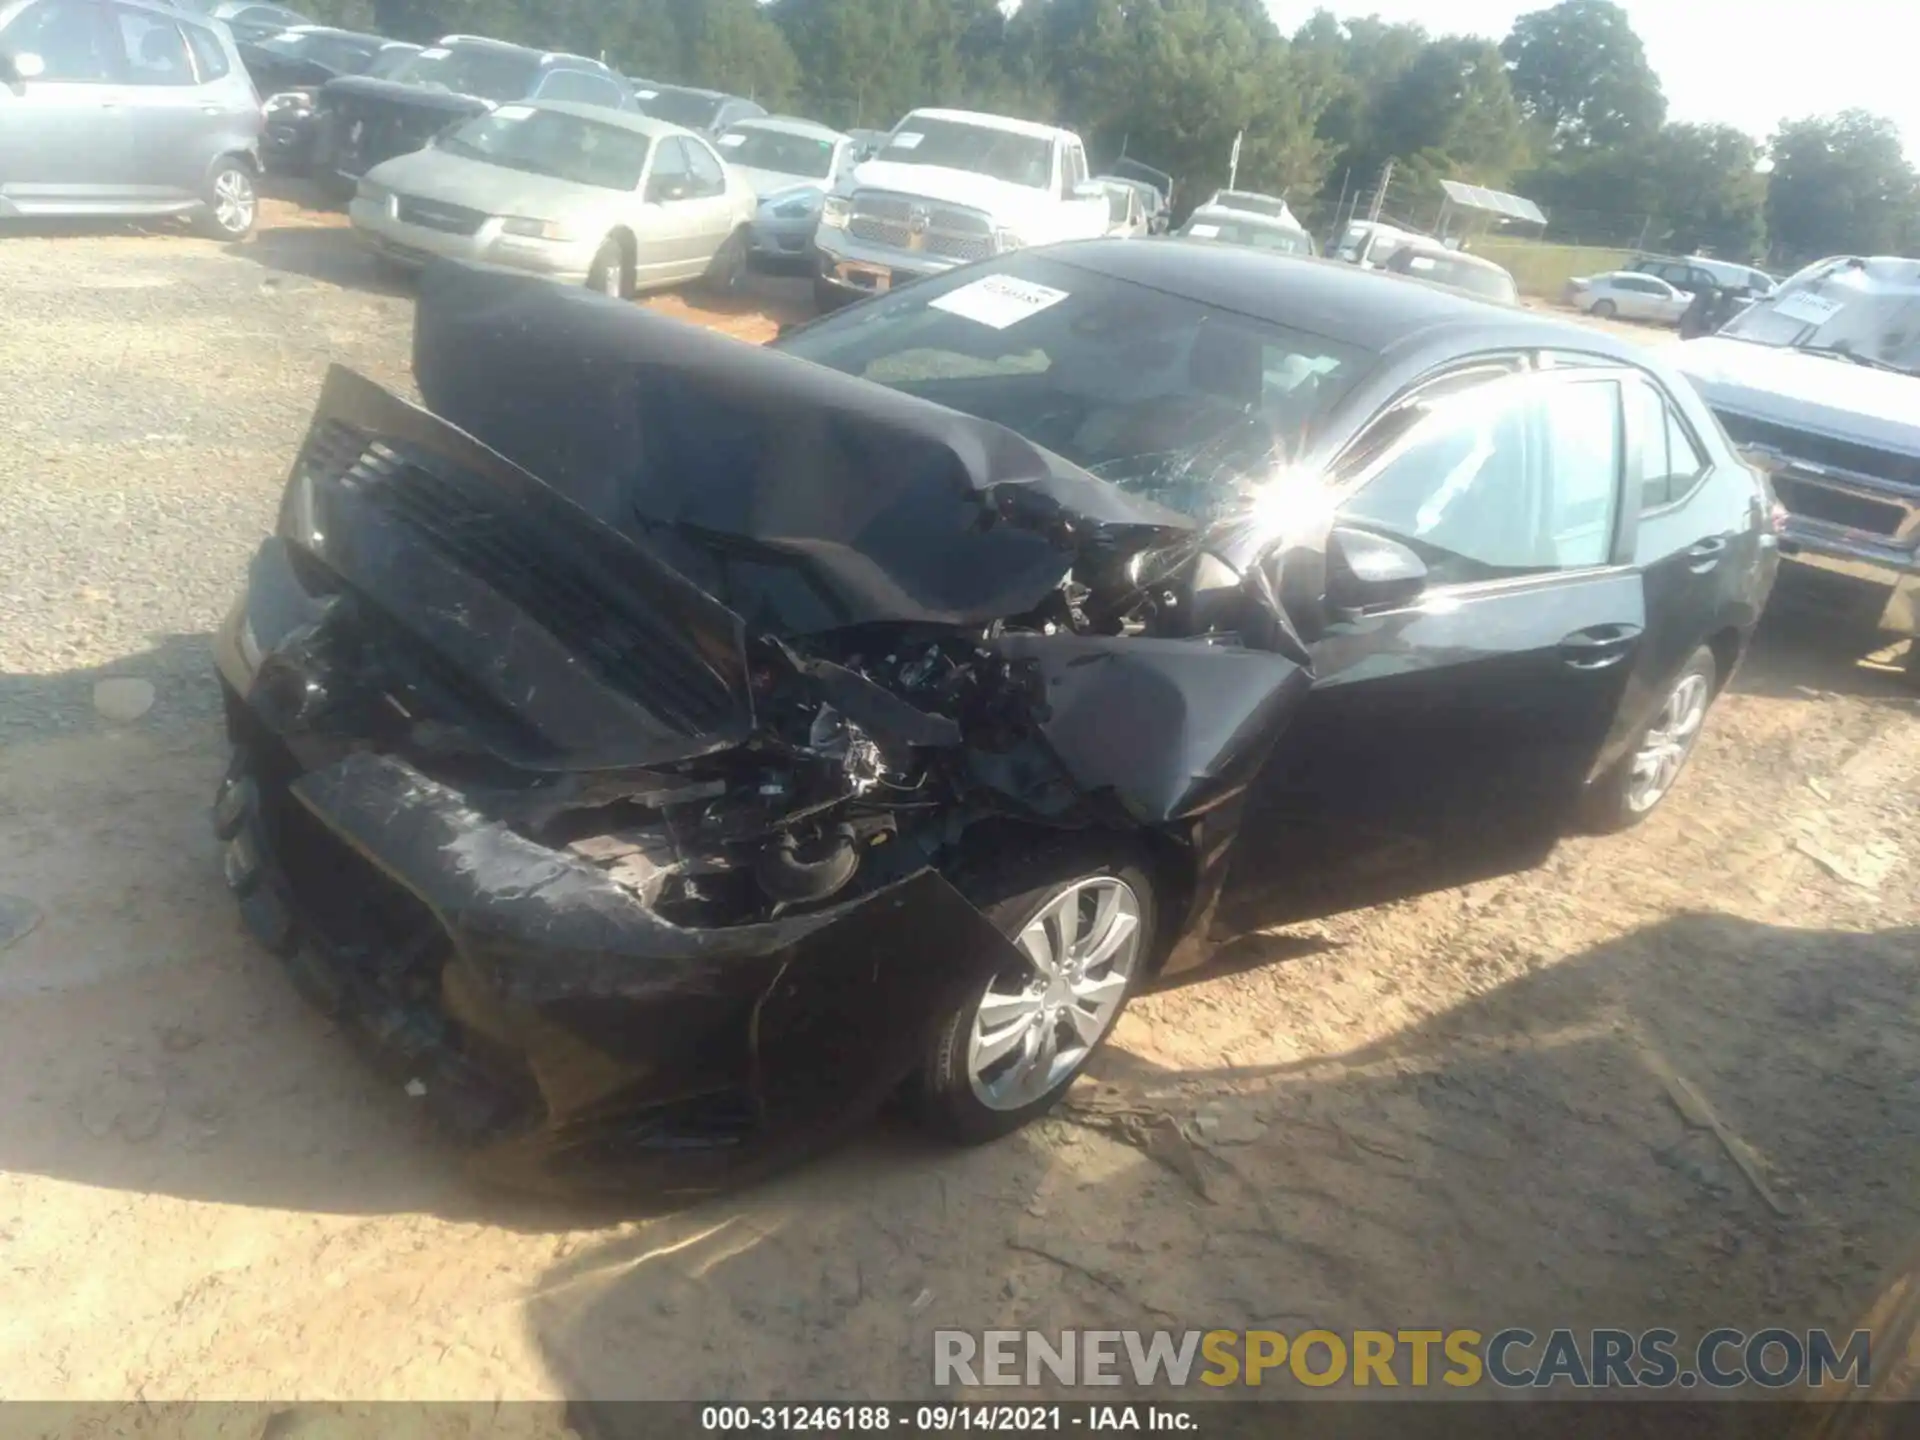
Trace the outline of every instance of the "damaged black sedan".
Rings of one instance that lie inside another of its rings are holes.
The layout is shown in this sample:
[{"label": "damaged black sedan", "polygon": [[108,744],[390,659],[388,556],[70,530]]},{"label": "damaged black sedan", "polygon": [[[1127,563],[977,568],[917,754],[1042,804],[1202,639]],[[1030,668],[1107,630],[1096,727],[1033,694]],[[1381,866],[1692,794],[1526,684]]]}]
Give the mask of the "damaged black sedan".
[{"label": "damaged black sedan", "polygon": [[757,349],[595,296],[446,264],[422,280],[414,349],[423,409],[335,369],[240,602],[217,642],[234,757],[214,810],[230,884],[252,931],[506,1182],[552,1189],[641,1185],[693,1193],[757,1172],[856,1122],[903,1086],[931,1129],[963,1142],[1006,1133],[1054,1104],[1142,985],[1199,964],[1228,936],[1537,863],[1569,828],[1628,825],[1665,797],[1761,611],[1774,566],[1768,497],[1691,390],[1648,354],[1595,333],[1333,265],[1197,245],[1094,242],[999,258],[848,309]]}]

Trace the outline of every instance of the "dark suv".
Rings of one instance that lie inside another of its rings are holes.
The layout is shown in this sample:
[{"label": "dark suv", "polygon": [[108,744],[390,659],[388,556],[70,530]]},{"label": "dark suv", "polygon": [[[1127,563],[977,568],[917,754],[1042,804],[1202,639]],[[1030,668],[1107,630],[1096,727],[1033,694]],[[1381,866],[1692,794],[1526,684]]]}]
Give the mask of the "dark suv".
[{"label": "dark suv", "polygon": [[327,83],[318,96],[312,173],[341,199],[351,195],[361,175],[383,161],[421,148],[452,123],[506,103],[529,100],[558,100],[632,110],[631,92],[618,75],[600,62],[577,55],[548,52],[479,37],[455,35],[413,56],[386,80],[362,75],[341,77]]}]

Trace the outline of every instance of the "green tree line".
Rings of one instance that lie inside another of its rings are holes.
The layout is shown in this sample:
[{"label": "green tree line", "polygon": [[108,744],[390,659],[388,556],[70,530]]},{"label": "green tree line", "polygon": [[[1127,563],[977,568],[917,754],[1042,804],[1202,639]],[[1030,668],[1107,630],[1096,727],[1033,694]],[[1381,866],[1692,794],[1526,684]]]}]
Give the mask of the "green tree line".
[{"label": "green tree line", "polygon": [[1238,183],[1288,195],[1299,210],[1330,216],[1341,195],[1369,193],[1392,160],[1394,200],[1434,214],[1443,177],[1519,192],[1543,205],[1553,238],[1595,239],[1791,264],[1832,252],[1920,253],[1920,181],[1891,122],[1862,110],[1788,121],[1765,144],[1729,125],[1669,123],[1662,88],[1624,11],[1610,0],[1567,0],[1522,16],[1501,40],[1319,13],[1288,37],[1257,0],[966,0],[312,0],[319,17],[418,41],[467,32],[601,56],[631,76],[724,89],[842,126],[889,127],[914,106],[945,105],[1004,111],[1074,126],[1099,162],[1125,152],[1176,174],[1189,203],[1225,181],[1233,138],[1244,133]]}]

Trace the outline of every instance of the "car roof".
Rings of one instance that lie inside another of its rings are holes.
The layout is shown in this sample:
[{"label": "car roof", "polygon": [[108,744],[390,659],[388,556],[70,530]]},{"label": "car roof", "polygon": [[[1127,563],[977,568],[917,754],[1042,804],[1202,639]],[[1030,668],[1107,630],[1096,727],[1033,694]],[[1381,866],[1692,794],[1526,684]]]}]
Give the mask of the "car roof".
[{"label": "car roof", "polygon": [[1444,287],[1405,283],[1406,277],[1381,274],[1336,261],[1174,238],[1151,241],[1103,240],[1069,242],[1038,252],[1063,263],[1374,352],[1454,342],[1450,348],[1549,348],[1593,353],[1650,369],[1647,349],[1594,328],[1513,308],[1495,306]]},{"label": "car roof", "polygon": [[850,137],[821,123],[798,117],[771,115],[742,117],[730,124],[729,128],[746,127],[777,133],[838,142]]},{"label": "car roof", "polygon": [[1423,244],[1415,243],[1400,248],[1395,254],[1406,252],[1416,255],[1430,255],[1438,259],[1451,259],[1485,271],[1496,272],[1511,279],[1511,273],[1503,266],[1487,258],[1464,251],[1435,244]]},{"label": "car roof", "polygon": [[286,27],[278,33],[285,34],[315,35],[361,41],[371,41],[381,45],[396,43],[375,34],[319,24],[301,24]]},{"label": "car roof", "polygon": [[1291,217],[1291,212],[1286,216],[1278,216],[1255,211],[1244,210],[1228,205],[1210,203],[1196,207],[1189,218],[1189,224],[1194,219],[1219,219],[1293,233],[1306,234],[1305,228]]},{"label": "car roof", "polygon": [[724,101],[741,100],[746,99],[728,92],[699,87],[649,82],[645,82],[649,88],[655,89],[659,93],[674,93]]},{"label": "car roof", "polygon": [[543,64],[553,61],[576,62],[597,70],[607,70],[605,66],[589,57],[568,52],[558,52],[477,35],[458,33],[444,36],[434,42],[434,48],[449,48],[456,45],[472,48],[487,48],[503,52],[533,55]]},{"label": "car roof", "polygon": [[1063,136],[1071,136],[1071,132],[1058,127],[991,113],[941,108],[919,108],[910,112],[908,118],[934,119],[966,124],[979,125],[1033,137],[1050,139]]},{"label": "car roof", "polygon": [[691,136],[692,132],[680,126],[633,111],[617,110],[610,107],[581,102],[550,100],[522,101],[522,108],[553,112],[629,130],[653,139],[675,136]]}]

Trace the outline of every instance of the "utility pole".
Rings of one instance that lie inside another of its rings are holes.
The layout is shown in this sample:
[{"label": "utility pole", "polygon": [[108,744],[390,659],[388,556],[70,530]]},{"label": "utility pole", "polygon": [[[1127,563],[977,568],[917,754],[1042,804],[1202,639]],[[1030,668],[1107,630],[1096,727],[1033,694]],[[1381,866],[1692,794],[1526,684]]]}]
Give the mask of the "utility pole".
[{"label": "utility pole", "polygon": [[1336,237],[1341,233],[1343,228],[1340,223],[1340,214],[1346,203],[1349,182],[1351,175],[1351,167],[1347,167],[1343,172],[1341,192],[1334,211],[1334,228],[1333,233]]},{"label": "utility pole", "polygon": [[1382,212],[1385,200],[1394,171],[1395,163],[1390,157],[1386,162],[1369,210],[1368,219],[1370,223],[1378,221]]},{"label": "utility pole", "polygon": [[1238,131],[1232,146],[1230,156],[1229,190],[1237,188],[1237,170],[1241,153],[1244,131]]}]

